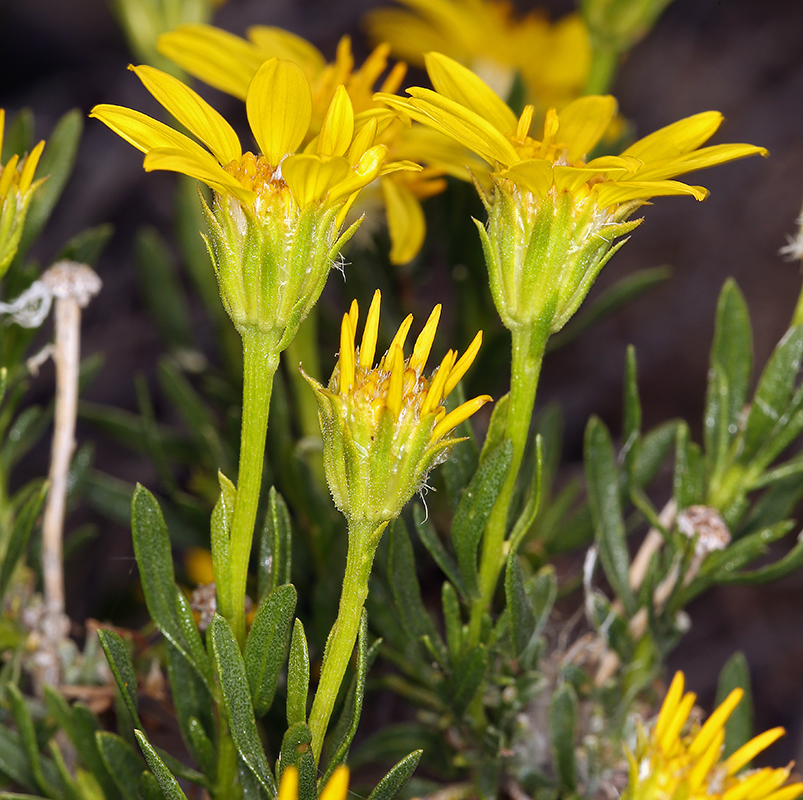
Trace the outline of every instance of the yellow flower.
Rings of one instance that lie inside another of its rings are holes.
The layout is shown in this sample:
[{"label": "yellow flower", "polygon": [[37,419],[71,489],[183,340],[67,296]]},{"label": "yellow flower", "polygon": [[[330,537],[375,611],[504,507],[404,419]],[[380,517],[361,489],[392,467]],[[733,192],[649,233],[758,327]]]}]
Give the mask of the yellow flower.
[{"label": "yellow flower", "polygon": [[354,347],[359,308],[355,300],[342,322],[339,360],[327,389],[307,377],[317,397],[324,443],[324,463],[329,484],[336,505],[349,521],[363,519],[378,522],[394,519],[412,495],[421,488],[429,471],[444,460],[457,439],[450,437],[452,430],[492,399],[486,395],[478,396],[447,413],[444,403],[474,361],[481,343],[481,332],[476,336],[463,356],[458,359],[456,350],[449,350],[438,368],[427,378],[424,373],[441,313],[441,305],[436,306],[416,341],[411,355],[405,359],[403,348],[413,320],[412,314],[403,321],[384,356],[375,364],[381,294],[377,289],[370,306],[360,346]]},{"label": "yellow flower", "polygon": [[524,82],[526,102],[533,104],[540,113],[553,106],[560,108],[580,95],[588,77],[591,55],[588,31],[578,14],[570,14],[552,25],[542,12],[532,12],[520,18],[514,17],[512,4],[503,0],[398,0],[410,10],[378,9],[368,12],[365,21],[371,37],[375,42],[390,42],[394,55],[416,66],[425,66],[424,54],[430,50],[444,53],[480,75],[505,99],[510,96],[517,73]]},{"label": "yellow flower", "polygon": [[[248,28],[248,40],[208,25],[185,25],[159,39],[160,52],[195,77],[220,90],[244,100],[253,75],[265,60],[276,57],[297,63],[310,83],[312,100],[310,123],[303,144],[316,137],[339,85],[344,87],[353,105],[356,126],[373,122],[377,125],[376,142],[388,147],[390,160],[408,160],[427,164],[428,168],[420,172],[400,171],[384,174],[370,192],[359,199],[354,213],[361,213],[377,205],[384,206],[391,240],[391,262],[407,263],[419,252],[426,232],[421,200],[444,191],[446,183],[441,177],[444,172],[466,179],[465,152],[449,139],[438,135],[422,135],[420,128],[404,125],[382,104],[373,99],[375,87],[388,67],[388,45],[378,45],[359,68],[355,67],[349,36],[340,39],[334,61],[328,64],[320,51],[301,37],[275,27],[255,26]],[[406,72],[405,64],[396,63],[380,84],[381,92],[393,94],[398,91]]]},{"label": "yellow flower", "polygon": [[356,225],[341,234],[343,218],[361,190],[383,173],[398,169],[418,169],[414,164],[387,162],[387,147],[376,142],[377,124],[369,119],[358,125],[348,93],[340,87],[334,92],[317,136],[300,151],[309,131],[312,113],[312,92],[303,71],[293,63],[273,58],[262,63],[251,78],[246,97],[247,118],[261,154],[243,152],[236,132],[222,116],[184,83],[148,66],[131,67],[150,92],[201,144],[172,128],[137,111],[113,105],[97,105],[91,113],[145,154],[144,168],[177,171],[207,184],[216,194],[211,211],[204,203],[210,234],[209,247],[226,308],[239,330],[255,327],[275,333],[278,348],[283,350],[320,294],[330,268],[342,246],[354,232]]},{"label": "yellow flower", "polygon": [[792,765],[782,768],[744,769],[754,757],[786,733],[783,728],[775,728],[753,738],[726,759],[721,758],[725,736],[724,725],[744,695],[741,689],[734,689],[702,726],[696,724],[684,734],[696,697],[693,693],[684,693],[684,674],[677,671],[664,701],[654,729],[648,733],[640,728],[635,753],[628,752],[629,768],[629,782],[622,795],[623,800],[794,800],[803,793],[803,782],[787,784]]},{"label": "yellow flower", "polygon": [[530,136],[535,108],[529,104],[518,117],[490,87],[468,69],[440,53],[428,53],[425,60],[435,91],[416,87],[407,90],[411,97],[406,99],[393,95],[378,95],[386,104],[449,136],[478,155],[487,165],[474,176],[489,215],[488,230],[478,224],[488,265],[492,292],[504,324],[511,329],[536,326],[550,333],[560,329],[580,305],[602,267],[614,252],[613,241],[639,224],[624,221],[652,196],[684,194],[703,200],[707,190],[672,179],[676,176],[755,154],[767,155],[766,149],[746,144],[724,144],[702,147],[722,123],[722,115],[711,110],[668,125],[633,144],[617,156],[589,158],[616,114],[616,100],[610,96],[586,96],[573,101],[559,112],[548,110],[540,139]]},{"label": "yellow flower", "polygon": [[[23,230],[27,212],[35,190],[41,184],[43,179],[34,181],[34,177],[45,143],[41,140],[27,156],[12,155],[5,165],[0,164],[0,278],[4,275],[16,253]],[[0,154],[3,146],[5,120],[5,110],[0,108]]]},{"label": "yellow flower", "polygon": [[[335,769],[321,793],[318,800],[345,800],[348,794],[349,772],[347,766],[341,765]],[[289,766],[282,771],[277,800],[298,800],[299,780],[298,769],[294,766]]]}]

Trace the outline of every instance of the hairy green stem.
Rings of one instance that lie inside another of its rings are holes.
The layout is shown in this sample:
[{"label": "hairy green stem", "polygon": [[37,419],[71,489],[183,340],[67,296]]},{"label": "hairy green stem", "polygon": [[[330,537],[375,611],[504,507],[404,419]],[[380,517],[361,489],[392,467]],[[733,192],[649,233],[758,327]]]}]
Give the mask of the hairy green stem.
[{"label": "hairy green stem", "polygon": [[620,60],[620,52],[610,45],[598,43],[593,47],[592,58],[588,77],[583,94],[605,94],[609,92],[616,78]]},{"label": "hairy green stem", "polygon": [[512,332],[511,386],[505,432],[505,437],[511,440],[513,448],[510,469],[487,523],[484,533],[479,572],[479,583],[480,595],[472,604],[469,623],[468,644],[472,647],[480,642],[483,617],[490,609],[500,573],[506,559],[505,546],[510,508],[528,437],[537,388],[548,332],[534,327],[518,328]]},{"label": "hairy green stem", "polygon": [[320,758],[324,739],[335,702],[357,639],[364,605],[368,592],[368,582],[377,545],[381,534],[388,523],[365,520],[350,520],[346,567],[337,618],[328,636],[325,648],[320,678],[313,702],[308,723],[312,733],[312,749],[317,762]]},{"label": "hairy green stem", "polygon": [[243,351],[243,399],[240,455],[236,498],[230,537],[229,591],[225,594],[231,606],[221,608],[221,613],[229,620],[241,648],[245,641],[245,597],[248,568],[261,487],[265,444],[273,380],[279,361],[275,335],[254,328],[242,331]]}]

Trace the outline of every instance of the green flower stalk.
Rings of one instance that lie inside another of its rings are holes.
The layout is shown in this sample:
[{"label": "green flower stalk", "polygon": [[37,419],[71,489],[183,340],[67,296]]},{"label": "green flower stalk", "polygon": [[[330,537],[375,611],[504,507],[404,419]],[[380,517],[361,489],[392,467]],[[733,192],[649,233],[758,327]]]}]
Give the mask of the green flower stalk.
[{"label": "green flower stalk", "polygon": [[702,147],[722,123],[722,115],[712,110],[678,121],[632,144],[621,155],[587,158],[599,144],[616,113],[617,103],[612,96],[587,96],[547,112],[540,139],[533,138],[534,107],[528,104],[519,116],[481,79],[458,63],[438,53],[428,53],[425,63],[435,91],[417,87],[409,89],[410,99],[379,95],[386,104],[441,132],[473,151],[488,164],[487,170],[475,172],[474,179],[489,215],[487,227],[477,222],[485,254],[492,294],[501,318],[512,334],[511,390],[504,435],[512,441],[513,453],[509,473],[485,529],[480,564],[480,595],[471,609],[469,644],[480,642],[483,615],[489,610],[506,556],[505,545],[511,504],[529,430],[543,355],[548,336],[561,328],[580,306],[600,271],[619,245],[614,242],[641,222],[626,220],[652,196],[685,194],[704,200],[707,190],[674,180],[675,176],[767,151],[749,144],[724,144]]},{"label": "green flower stalk", "polygon": [[317,399],[324,446],[324,469],[335,504],[347,519],[349,532],[346,569],[337,619],[327,640],[320,679],[309,718],[314,755],[319,758],[334,703],[355,643],[376,548],[386,525],[400,514],[407,501],[422,487],[431,468],[444,461],[457,440],[451,436],[452,430],[492,398],[486,395],[472,399],[448,413],[442,404],[474,361],[482,340],[480,332],[460,359],[452,349],[428,379],[424,373],[442,308],[436,306],[413,347],[412,355],[405,360],[403,348],[413,320],[412,314],[404,320],[384,357],[374,367],[381,295],[377,290],[372,301],[359,348],[354,348],[359,309],[355,300],[342,322],[339,360],[327,388],[307,377]]},{"label": "green flower stalk", "polygon": [[341,85],[335,92],[317,138],[301,152],[297,152],[308,133],[312,114],[312,93],[307,79],[298,65],[273,58],[260,65],[249,86],[245,104],[250,127],[262,154],[243,153],[237,134],[225,120],[195,92],[170,75],[145,65],[132,68],[153,96],[208,149],[175,130],[132,109],[106,105],[98,106],[91,112],[145,154],[145,170],[163,169],[180,172],[206,183],[214,192],[211,208],[203,204],[208,226],[207,243],[224,306],[242,338],[244,359],[243,409],[238,484],[228,543],[212,550],[220,611],[230,621],[240,643],[245,639],[244,603],[247,573],[260,492],[271,390],[281,351],[291,342],[303,320],[318,299],[340,249],[356,229],[358,222],[343,232],[343,219],[360,191],[386,170],[420,168],[407,162],[387,163],[387,147],[375,143],[378,128],[375,118],[356,119],[347,91]]},{"label": "green flower stalk", "polygon": [[[5,165],[0,164],[0,279],[4,275],[16,254],[22,234],[27,214],[34,192],[44,179],[33,180],[39,160],[45,145],[45,141],[40,141],[27,156],[12,155]],[[4,138],[5,114],[4,109],[0,109],[0,154]]]}]

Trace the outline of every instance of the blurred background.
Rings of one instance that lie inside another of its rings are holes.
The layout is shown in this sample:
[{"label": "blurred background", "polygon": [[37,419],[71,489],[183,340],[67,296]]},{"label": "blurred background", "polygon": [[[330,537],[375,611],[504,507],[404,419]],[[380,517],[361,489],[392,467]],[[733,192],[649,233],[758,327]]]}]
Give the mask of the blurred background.
[{"label": "blurred background", "polygon": [[[756,364],[762,365],[787,327],[802,283],[797,264],[784,263],[777,252],[794,230],[803,197],[803,4],[796,0],[674,0],[647,39],[631,52],[614,87],[622,111],[640,136],[689,114],[710,109],[723,111],[726,121],[714,142],[748,142],[768,147],[770,159],[752,159],[712,170],[701,179],[712,195],[701,205],[688,198],[658,198],[643,223],[603,273],[593,294],[636,269],[668,264],[674,277],[546,360],[538,404],[557,400],[566,412],[565,460],[569,471],[579,465],[584,427],[589,414],[598,413],[615,433],[619,428],[625,346],[636,345],[645,428],[674,416],[687,419],[698,442],[716,298],[725,278],[732,275],[746,295],[754,324]],[[32,255],[47,267],[65,240],[87,227],[112,222],[116,232],[97,266],[105,288],[85,313],[83,353],[104,352],[106,365],[85,396],[92,401],[135,411],[133,375],[139,371],[152,378],[161,344],[143,308],[132,257],[133,234],[144,223],[170,235],[174,175],[142,172],[140,155],[98,122],[88,119],[75,172],[63,199]],[[35,113],[37,137],[46,137],[62,114],[75,106],[86,114],[97,103],[110,102],[148,110],[146,92],[126,67],[132,57],[107,5],[98,0],[0,0],[0,106],[12,113],[27,105]],[[670,669],[681,668],[707,710],[712,706],[717,674],[736,649],[744,650],[752,671],[757,731],[782,724],[790,735],[771,750],[770,761],[803,760],[803,575],[799,574],[769,587],[732,587],[711,591],[689,609],[693,627],[670,659]],[[229,0],[215,15],[215,24],[240,35],[254,23],[280,26],[307,37],[330,58],[341,35],[351,33],[358,58],[367,51],[358,23],[370,0]],[[128,530],[80,511],[67,520],[67,529],[90,518],[101,527],[95,543],[67,565],[71,589],[68,610],[76,620],[92,615],[126,616],[118,586],[136,581]],[[95,465],[112,476],[147,484],[155,479],[152,465],[79,423],[78,441],[95,440]],[[33,400],[46,401],[54,389],[51,365],[34,382]],[[240,113],[238,102],[210,90],[203,93],[224,115]],[[48,453],[44,446],[32,454],[24,468],[32,475],[46,473]],[[426,287],[422,310],[441,300],[435,279]],[[572,10],[570,3],[543,2],[552,18]],[[324,372],[332,366],[336,343],[324,356]],[[196,324],[209,326],[199,305]],[[211,343],[212,329],[200,333]]]}]

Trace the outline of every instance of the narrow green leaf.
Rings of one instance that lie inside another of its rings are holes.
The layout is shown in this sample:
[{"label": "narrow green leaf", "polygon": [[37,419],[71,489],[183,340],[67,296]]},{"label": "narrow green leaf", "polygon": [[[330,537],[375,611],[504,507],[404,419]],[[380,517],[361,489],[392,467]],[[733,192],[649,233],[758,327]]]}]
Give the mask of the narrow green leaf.
[{"label": "narrow green leaf", "polygon": [[743,462],[749,461],[758,450],[763,445],[783,414],[792,392],[803,355],[803,325],[790,329],[782,339],[771,356],[759,380],[750,409],[746,425],[741,458]]},{"label": "narrow green leaf", "polygon": [[0,726],[0,772],[24,788],[32,790],[36,790],[36,781],[31,771],[26,753],[19,736],[6,726]]},{"label": "narrow green leaf", "polygon": [[519,548],[524,537],[528,535],[536,519],[540,507],[543,470],[543,440],[540,434],[536,434],[534,443],[535,447],[534,459],[535,463],[534,475],[528,487],[525,506],[514,526],[508,540],[509,552],[518,552]]},{"label": "narrow green leaf", "polygon": [[17,686],[9,682],[5,687],[15,722],[20,736],[20,740],[27,758],[30,771],[38,787],[45,795],[53,796],[58,793],[58,775],[53,764],[40,753],[33,720],[25,699]]},{"label": "narrow green leaf", "polygon": [[442,588],[442,602],[446,640],[452,667],[456,664],[460,657],[463,645],[463,625],[457,592],[450,582],[444,581]]},{"label": "narrow green leaf", "polygon": [[134,733],[150,768],[155,777],[164,796],[165,800],[188,800],[174,777],[140,730],[135,730]]},{"label": "narrow green leaf", "polygon": [[289,512],[286,503],[275,487],[271,487],[269,494],[268,508],[260,542],[258,580],[258,595],[260,599],[269,594],[277,587],[290,582],[292,545],[292,529]]},{"label": "narrow green leaf", "polygon": [[229,727],[236,749],[245,763],[262,786],[271,796],[275,796],[277,790],[258,736],[251,697],[242,656],[231,628],[225,618],[215,614],[209,628],[218,678],[229,722]]},{"label": "narrow green leaf", "polygon": [[735,652],[720,671],[715,703],[717,708],[733,690],[740,687],[744,692],[744,696],[731,715],[725,725],[725,739],[722,759],[726,758],[745,744],[753,737],[753,704],[749,668],[745,655],[741,652]]},{"label": "narrow green leaf", "polygon": [[232,602],[231,593],[232,589],[230,571],[228,567],[230,563],[230,534],[236,500],[236,489],[232,481],[227,478],[222,471],[218,470],[218,479],[221,492],[211,516],[211,549],[213,564],[213,570],[216,580],[216,592],[221,606],[231,607]]},{"label": "narrow green leaf", "polygon": [[139,290],[149,311],[149,316],[155,323],[163,340],[171,350],[193,348],[194,340],[193,331],[185,293],[182,289],[176,275],[173,255],[164,239],[155,228],[145,227],[138,232],[135,240],[134,251]]},{"label": "narrow green leaf", "polygon": [[623,442],[621,455],[624,459],[627,478],[632,481],[639,448],[641,435],[642,413],[638,389],[635,348],[631,344],[627,349],[624,390],[624,405],[622,434]]},{"label": "narrow green leaf", "polygon": [[517,552],[511,552],[508,557],[505,578],[505,596],[510,619],[510,632],[514,658],[520,656],[528,645],[535,628],[536,620],[525,589],[523,573]]},{"label": "narrow green leaf", "polygon": [[317,800],[317,792],[316,781],[317,769],[311,744],[312,740],[312,734],[308,726],[304,723],[297,723],[289,727],[282,740],[280,761],[277,770],[277,777],[281,780],[281,774],[288,766],[295,766],[298,771],[298,800]]},{"label": "narrow green leaf", "polygon": [[30,497],[17,515],[0,564],[0,600],[4,596],[10,580],[17,565],[27,546],[48,490],[48,485],[42,482],[35,494]]},{"label": "narrow green leaf", "polygon": [[690,440],[689,428],[685,423],[681,423],[677,429],[675,453],[675,464],[673,478],[673,496],[679,511],[690,506],[702,503],[705,498],[705,464],[700,447]]},{"label": "narrow green leaf", "polygon": [[6,163],[14,153],[20,156],[31,150],[34,144],[33,136],[35,123],[33,113],[30,108],[22,108],[12,119],[6,121],[6,129],[4,139],[2,143],[2,162]]},{"label": "narrow green leaf", "polygon": [[318,782],[319,790],[324,787],[336,768],[345,761],[359,724],[365,691],[365,684],[368,665],[367,626],[367,612],[363,608],[357,644],[357,668],[348,691],[341,716],[334,730],[331,754],[324,775]]},{"label": "narrow green leaf", "polygon": [[448,662],[448,656],[445,645],[437,631],[431,618],[424,605],[416,572],[416,567],[411,543],[403,520],[397,519],[391,523],[389,532],[388,577],[401,623],[408,636],[414,641],[428,636],[440,664],[444,667]]},{"label": "narrow green leaf", "polygon": [[456,554],[462,577],[470,596],[477,596],[478,591],[477,576],[477,548],[488,518],[501,489],[509,469],[512,456],[512,443],[506,439],[492,451],[482,457],[480,466],[462,496],[452,523],[451,536],[452,544]]},{"label": "narrow green leaf", "polygon": [[118,796],[130,800],[137,800],[139,779],[145,768],[144,764],[125,740],[115,734],[104,731],[98,731],[95,736],[102,759],[118,790]]},{"label": "narrow green leaf", "polygon": [[288,650],[291,626],[297,600],[296,588],[291,584],[285,584],[277,588],[260,603],[247,638],[244,654],[245,667],[256,716],[261,717],[268,711],[273,701],[281,669],[284,665]]},{"label": "narrow green leaf", "polygon": [[177,585],[175,589],[176,603],[176,610],[180,628],[184,636],[184,640],[187,646],[187,651],[191,658],[190,663],[200,678],[201,684],[211,696],[214,690],[214,671],[205,646],[201,638],[189,600],[181,588]]},{"label": "narrow green leaf", "polygon": [[450,707],[455,717],[460,719],[473,699],[485,676],[488,662],[488,655],[485,647],[481,643],[467,651],[457,664],[452,675],[447,678],[440,690],[444,700]]},{"label": "narrow green leaf", "polygon": [[395,800],[414,772],[420,760],[423,750],[415,750],[400,761],[385,775],[370,794],[368,800]]},{"label": "narrow green leaf", "polygon": [[586,429],[584,455],[588,489],[588,500],[595,528],[601,563],[607,577],[616,595],[624,604],[630,616],[635,612],[635,600],[629,582],[629,572],[630,562],[620,499],[618,472],[612,443],[609,433],[599,418],[592,416]]},{"label": "narrow green leaf", "polygon": [[111,630],[100,629],[97,634],[123,700],[136,726],[141,727],[137,710],[137,677],[129,651],[129,647],[119,634]]},{"label": "narrow green leaf", "polygon": [[45,176],[49,177],[36,191],[27,214],[25,227],[20,242],[17,259],[25,253],[38,236],[62,193],[73,168],[81,135],[83,130],[83,114],[79,109],[73,109],[62,116],[49,136],[35,173],[37,179]]},{"label": "narrow green leaf", "polygon": [[577,782],[577,777],[575,761],[575,744],[577,732],[577,699],[571,684],[563,683],[553,694],[549,710],[549,717],[550,735],[554,759],[559,782],[562,787],[570,791],[575,791]]},{"label": "narrow green leaf", "polygon": [[558,593],[558,583],[554,566],[547,565],[525,583],[525,589],[535,621],[534,627],[528,644],[524,652],[521,656],[521,661],[523,669],[534,669],[537,656],[539,639],[548,621]]},{"label": "narrow green leaf", "polygon": [[31,406],[23,411],[16,417],[7,434],[0,453],[0,461],[6,473],[11,472],[14,466],[26,455],[42,436],[51,420],[51,414],[36,406]]},{"label": "narrow green leaf", "polygon": [[413,518],[415,529],[421,541],[440,568],[465,599],[468,600],[468,595],[462,580],[459,569],[453,558],[447,551],[442,541],[434,527],[428,519],[422,506],[416,503],[413,507]]},{"label": "narrow green leaf", "polygon": [[504,442],[504,433],[506,428],[509,399],[509,394],[507,394],[497,400],[494,406],[486,435],[480,455],[480,465]]},{"label": "narrow green leaf", "polygon": [[672,451],[676,441],[678,427],[680,423],[675,420],[671,420],[658,426],[642,436],[639,443],[633,467],[632,479],[636,485],[642,487],[650,485],[655,479]]},{"label": "narrow green leaf", "polygon": [[166,800],[164,796],[157,780],[151,772],[145,771],[140,776],[138,787],[138,794],[139,800]]},{"label": "narrow green leaf", "polygon": [[70,239],[61,250],[55,261],[66,260],[74,261],[94,267],[114,232],[114,227],[110,224],[103,224],[98,226],[86,229]]},{"label": "narrow green leaf", "polygon": [[[479,450],[469,420],[465,420],[451,434],[454,438],[465,439],[452,453],[440,469],[451,504],[452,512],[457,507],[460,495],[479,465]],[[466,400],[462,384],[459,384],[446,400],[447,413],[455,409]]]},{"label": "narrow green leaf", "polygon": [[296,618],[291,641],[287,682],[287,701],[286,714],[288,727],[302,723],[306,723],[310,672],[310,664],[308,647],[303,624]]},{"label": "narrow green leaf", "polygon": [[710,463],[710,470],[713,480],[718,480],[726,467],[731,435],[729,417],[730,389],[727,376],[719,363],[713,362],[709,368],[708,382],[704,412],[704,426],[703,430],[706,455]]}]

